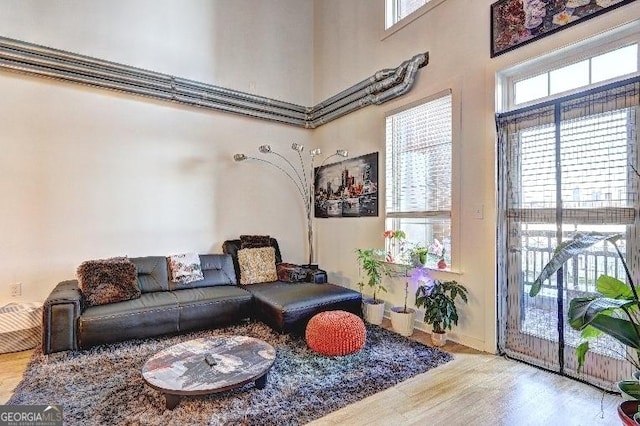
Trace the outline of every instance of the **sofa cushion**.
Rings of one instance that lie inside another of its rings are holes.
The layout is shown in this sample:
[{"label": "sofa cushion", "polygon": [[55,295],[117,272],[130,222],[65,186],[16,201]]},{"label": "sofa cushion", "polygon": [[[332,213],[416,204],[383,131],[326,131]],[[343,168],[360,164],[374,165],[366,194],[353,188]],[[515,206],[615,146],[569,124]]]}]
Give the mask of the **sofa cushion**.
[{"label": "sofa cushion", "polygon": [[176,290],[172,292],[176,299],[179,306],[181,307],[198,304],[216,303],[227,300],[238,299],[252,301],[252,294],[243,288],[233,285],[229,285],[227,286],[219,286]]},{"label": "sofa cushion", "polygon": [[140,297],[141,292],[138,286],[137,281],[136,267],[129,259],[122,257],[116,257],[116,258],[89,260],[82,263],[77,269],[77,275],[80,288],[88,305],[92,306],[101,305],[124,301]]},{"label": "sofa cushion", "polygon": [[240,268],[240,282],[242,285],[276,281],[277,277],[275,262],[275,252],[273,247],[263,247],[257,248],[242,249],[238,251],[238,260]]},{"label": "sofa cushion", "polygon": [[198,288],[216,286],[225,286],[237,284],[235,272],[232,260],[229,255],[221,254],[207,254],[199,256],[202,271],[204,278],[198,281],[194,281],[187,284],[181,284],[179,288]]},{"label": "sofa cushion", "polygon": [[196,281],[200,281],[204,279],[199,256],[193,252],[168,256],[168,265],[171,276],[171,282],[177,284],[178,288],[186,286],[191,283]]},{"label": "sofa cushion", "polygon": [[181,332],[192,330],[218,327],[234,323],[242,319],[250,317],[251,309],[253,305],[251,293],[239,287],[235,285],[206,287],[172,291],[177,300],[180,310],[179,328]]},{"label": "sofa cushion", "polygon": [[169,291],[167,260],[164,256],[149,256],[147,257],[139,257],[130,259],[136,267],[138,276],[137,278],[139,287],[142,293],[162,291]]},{"label": "sofa cushion", "polygon": [[79,346],[84,348],[98,344],[115,342],[135,338],[140,338],[177,332],[179,331],[179,306],[176,297],[170,292],[153,292],[142,294],[140,298],[123,302],[86,308],[78,320],[78,334]]},{"label": "sofa cushion", "polygon": [[279,332],[304,332],[304,328],[311,317],[320,312],[331,310],[344,310],[361,316],[361,294],[356,291],[332,284],[302,283],[277,282],[243,286],[254,295],[254,317],[264,322]]}]

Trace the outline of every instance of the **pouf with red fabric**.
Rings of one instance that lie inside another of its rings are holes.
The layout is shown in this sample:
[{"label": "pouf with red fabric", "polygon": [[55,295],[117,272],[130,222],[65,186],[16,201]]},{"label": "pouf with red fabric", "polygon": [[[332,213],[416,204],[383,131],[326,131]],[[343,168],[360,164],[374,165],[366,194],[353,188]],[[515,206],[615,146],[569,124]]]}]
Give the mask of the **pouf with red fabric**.
[{"label": "pouf with red fabric", "polygon": [[351,354],[359,351],[363,348],[366,341],[366,329],[364,323],[361,318],[356,315],[349,312],[337,310],[338,311],[328,311],[317,314],[308,322],[305,333],[306,342],[309,348],[318,353],[329,356],[341,356]]}]

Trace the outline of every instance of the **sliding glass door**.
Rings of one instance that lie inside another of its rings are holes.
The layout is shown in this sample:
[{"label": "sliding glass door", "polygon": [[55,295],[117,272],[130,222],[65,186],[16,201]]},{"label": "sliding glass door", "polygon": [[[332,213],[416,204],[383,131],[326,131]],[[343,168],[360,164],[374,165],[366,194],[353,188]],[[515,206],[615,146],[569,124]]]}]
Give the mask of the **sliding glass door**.
[{"label": "sliding glass door", "polygon": [[500,349],[512,357],[608,388],[632,372],[624,347],[606,336],[598,338],[588,354],[584,369],[578,374],[575,347],[580,343],[580,334],[567,324],[567,309],[569,300],[577,296],[587,296],[594,293],[596,279],[604,273],[626,281],[624,270],[613,247],[606,242],[594,247],[589,253],[573,258],[551,279],[544,282],[542,291],[535,297],[529,297],[530,286],[548,261],[559,242],[569,239],[577,232],[611,232],[625,235],[620,245],[634,277],[639,277],[638,235],[639,177],[634,170],[638,170],[637,123],[640,85],[638,77],[497,116],[498,139],[499,207],[498,254]]}]

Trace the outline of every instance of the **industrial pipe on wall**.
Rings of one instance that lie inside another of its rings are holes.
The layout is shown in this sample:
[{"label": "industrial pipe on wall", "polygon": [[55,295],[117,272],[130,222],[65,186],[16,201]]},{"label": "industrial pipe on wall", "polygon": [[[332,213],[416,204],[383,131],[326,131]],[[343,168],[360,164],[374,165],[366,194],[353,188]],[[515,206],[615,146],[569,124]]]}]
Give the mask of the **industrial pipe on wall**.
[{"label": "industrial pipe on wall", "polygon": [[306,128],[315,128],[370,104],[379,104],[400,96],[410,90],[415,80],[417,70],[428,63],[428,53],[417,55],[395,68],[380,70],[370,77],[312,107],[308,107],[160,73],[12,39],[0,37],[0,69],[47,77],[150,97],[157,99],[283,123]]}]

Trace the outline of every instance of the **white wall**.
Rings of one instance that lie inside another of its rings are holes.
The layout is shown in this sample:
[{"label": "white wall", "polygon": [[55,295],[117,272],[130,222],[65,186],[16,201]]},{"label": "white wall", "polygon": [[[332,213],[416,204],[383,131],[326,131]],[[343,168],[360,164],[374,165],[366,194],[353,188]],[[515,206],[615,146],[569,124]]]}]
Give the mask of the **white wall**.
[{"label": "white wall", "polygon": [[[293,186],[283,177],[257,164],[232,162],[232,155],[237,152],[253,153],[262,142],[284,150],[294,141],[309,145],[312,133],[302,129],[221,113],[202,111],[94,88],[0,71],[0,199],[0,304],[21,300],[43,300],[59,280],[75,278],[75,269],[83,260],[118,255],[165,255],[188,251],[221,253],[221,242],[244,232],[277,235],[288,260],[304,262],[305,242],[302,206]],[[25,0],[0,3],[0,35],[245,91],[254,86],[258,94],[307,105],[312,103],[312,2],[296,0],[228,0],[212,2],[207,0],[172,1],[168,0],[58,0],[49,2]],[[22,282],[23,297],[10,299],[9,285]]]},{"label": "white wall", "polygon": [[[278,237],[286,258],[297,263],[305,261],[304,219],[297,195],[284,176],[255,164],[231,162],[234,152],[252,152],[263,142],[285,151],[292,141],[322,146],[326,153],[344,146],[354,157],[379,150],[384,165],[384,113],[450,87],[461,110],[455,142],[459,196],[453,203],[460,251],[454,267],[459,272],[441,277],[458,279],[472,291],[470,305],[463,308],[461,323],[452,338],[479,349],[495,350],[495,155],[494,114],[495,72],[640,17],[638,1],[490,60],[489,55],[489,7],[493,0],[447,0],[383,41],[383,0],[183,0],[61,0],[49,1],[25,0],[0,3],[0,31],[1,35],[236,89],[307,105],[326,98],[383,68],[392,67],[419,52],[430,51],[430,64],[421,70],[411,93],[382,106],[366,108],[311,131],[220,113],[206,112],[97,89],[0,71],[0,198],[0,304],[16,300],[42,300],[59,280],[73,278],[78,264],[86,259],[118,255],[163,255],[186,251],[219,252],[222,240],[243,233],[269,233]],[[355,288],[358,272],[353,250],[357,247],[382,247],[383,216],[376,218],[316,220],[318,259],[336,283]],[[390,282],[389,304],[400,304],[403,298],[401,282]],[[23,298],[10,299],[9,284],[23,283]],[[484,204],[484,220],[472,219],[472,206]]]},{"label": "white wall", "polygon": [[[314,4],[315,100],[321,100],[382,68],[392,67],[420,52],[430,51],[430,64],[420,71],[415,87],[405,96],[378,107],[368,108],[328,124],[315,131],[314,140],[328,151],[341,147],[349,149],[354,157],[379,150],[381,170],[384,163],[384,113],[449,88],[453,89],[454,104],[460,104],[460,125],[454,138],[454,161],[459,166],[453,180],[460,193],[453,206],[453,220],[458,223],[455,239],[460,251],[454,265],[455,274],[439,273],[439,278],[456,279],[470,289],[471,297],[469,305],[462,308],[460,326],[454,329],[453,339],[481,350],[496,351],[496,284],[495,135],[494,124],[496,72],[506,68],[640,17],[640,3],[633,3],[550,36],[493,59],[489,57],[490,24],[489,9],[494,0],[446,0],[391,36],[381,40],[384,26],[384,0],[316,0]],[[358,247],[383,247],[384,205],[380,205],[380,218],[316,220],[320,265],[329,265],[333,279],[353,288],[358,280],[358,269],[353,250]],[[388,285],[390,292],[385,298],[390,305],[401,305],[404,296],[402,280],[389,280]],[[484,220],[474,219],[472,212],[476,204],[484,204]],[[384,189],[384,172],[379,183]]]}]

